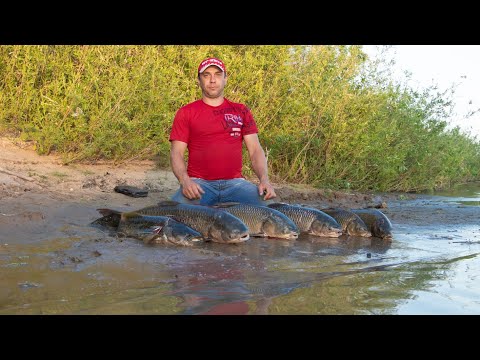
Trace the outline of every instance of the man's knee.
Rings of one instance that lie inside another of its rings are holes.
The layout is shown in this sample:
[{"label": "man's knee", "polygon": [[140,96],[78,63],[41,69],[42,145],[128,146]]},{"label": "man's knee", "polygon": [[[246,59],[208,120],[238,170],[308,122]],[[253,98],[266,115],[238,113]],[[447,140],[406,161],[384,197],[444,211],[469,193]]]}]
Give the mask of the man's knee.
[{"label": "man's knee", "polygon": [[171,200],[174,201],[184,204],[190,204],[195,203],[195,201],[199,202],[197,201],[199,200],[191,200],[189,199],[184,196],[182,192],[182,191],[181,187],[175,194],[171,196]]}]

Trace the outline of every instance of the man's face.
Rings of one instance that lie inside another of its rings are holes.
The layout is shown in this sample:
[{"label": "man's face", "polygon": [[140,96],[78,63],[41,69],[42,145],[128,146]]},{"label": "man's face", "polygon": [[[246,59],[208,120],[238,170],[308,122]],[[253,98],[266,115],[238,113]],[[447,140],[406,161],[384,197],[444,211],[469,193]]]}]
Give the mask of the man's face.
[{"label": "man's face", "polygon": [[205,96],[211,98],[217,98],[223,95],[223,91],[227,81],[227,78],[224,73],[216,66],[211,65],[200,74],[199,73],[198,81],[204,95]]}]

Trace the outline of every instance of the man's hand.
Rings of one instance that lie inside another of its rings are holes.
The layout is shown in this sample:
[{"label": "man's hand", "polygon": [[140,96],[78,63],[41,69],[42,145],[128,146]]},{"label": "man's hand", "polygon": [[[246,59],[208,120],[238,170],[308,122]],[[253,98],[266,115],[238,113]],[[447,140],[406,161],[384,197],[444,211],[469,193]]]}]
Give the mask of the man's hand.
[{"label": "man's hand", "polygon": [[266,200],[277,197],[274,189],[272,185],[268,182],[261,182],[258,186],[260,196],[264,195],[263,199]]},{"label": "man's hand", "polygon": [[182,182],[181,184],[182,188],[182,192],[184,196],[191,200],[200,199],[201,197],[205,192],[200,185],[195,182],[188,177],[186,177]]}]

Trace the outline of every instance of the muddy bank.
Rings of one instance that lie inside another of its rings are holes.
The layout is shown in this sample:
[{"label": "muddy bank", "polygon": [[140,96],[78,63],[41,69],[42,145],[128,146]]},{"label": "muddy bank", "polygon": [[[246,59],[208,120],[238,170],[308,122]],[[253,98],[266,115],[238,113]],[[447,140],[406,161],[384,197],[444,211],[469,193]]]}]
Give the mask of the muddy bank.
[{"label": "muddy bank", "polygon": [[[138,209],[168,199],[178,189],[178,182],[171,171],[157,168],[153,161],[137,161],[133,159],[127,163],[104,163],[63,165],[60,159],[54,155],[46,156],[38,156],[29,143],[17,143],[7,138],[0,138],[0,223],[3,238],[8,234],[9,243],[28,241],[35,234],[41,238],[56,235],[62,224],[87,224],[100,216],[95,209],[105,207],[124,211]],[[362,194],[323,190],[287,184],[274,184],[277,194],[276,201],[292,203],[312,204],[319,207],[332,207],[355,208],[370,207],[385,208],[389,200],[398,198],[394,195]],[[118,185],[129,185],[148,190],[148,197],[136,198],[115,192],[114,188]]]},{"label": "muddy bank", "polygon": [[[431,297],[433,284],[453,283],[462,287],[454,301],[445,302],[444,307],[423,308],[417,300],[405,312],[466,313],[478,311],[476,283],[480,237],[478,207],[429,196],[414,196],[407,194],[369,194],[334,192],[295,186],[275,184],[279,201],[322,207],[360,208],[373,206],[381,209],[392,220],[394,237],[390,243],[376,238],[339,237],[334,239],[303,236],[297,241],[257,239],[238,245],[204,243],[192,248],[144,244],[138,240],[119,237],[88,225],[100,216],[96,209],[106,207],[124,211],[138,209],[169,198],[179,185],[171,172],[156,168],[153,162],[132,162],[128,164],[89,164],[64,166],[53,156],[39,157],[31,149],[19,147],[4,138],[0,143],[0,266],[2,270],[0,308],[1,314],[344,314],[366,314],[401,313],[402,305],[425,294]],[[114,192],[114,186],[124,184],[148,189],[148,197],[135,198]],[[468,277],[459,279],[455,269],[461,265]]]}]

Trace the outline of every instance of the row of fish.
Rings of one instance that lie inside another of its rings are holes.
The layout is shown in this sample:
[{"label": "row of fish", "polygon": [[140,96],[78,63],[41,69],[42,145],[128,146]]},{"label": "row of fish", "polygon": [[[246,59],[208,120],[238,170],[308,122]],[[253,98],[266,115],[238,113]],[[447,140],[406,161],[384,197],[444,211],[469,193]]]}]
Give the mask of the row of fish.
[{"label": "row of fish", "polygon": [[392,224],[382,212],[376,209],[359,209],[347,210],[330,208],[321,210],[313,207],[283,203],[272,203],[267,206],[262,206],[243,203],[223,203],[210,206],[183,204],[169,200],[131,212],[122,212],[110,209],[97,209],[104,216],[91,223],[97,226],[105,226],[122,235],[139,239],[147,243],[167,243],[186,246],[205,240],[223,243],[239,243],[247,241],[252,237],[265,237],[296,240],[301,233],[325,237],[338,237],[344,234],[352,236],[377,237],[388,240],[392,238]]}]

